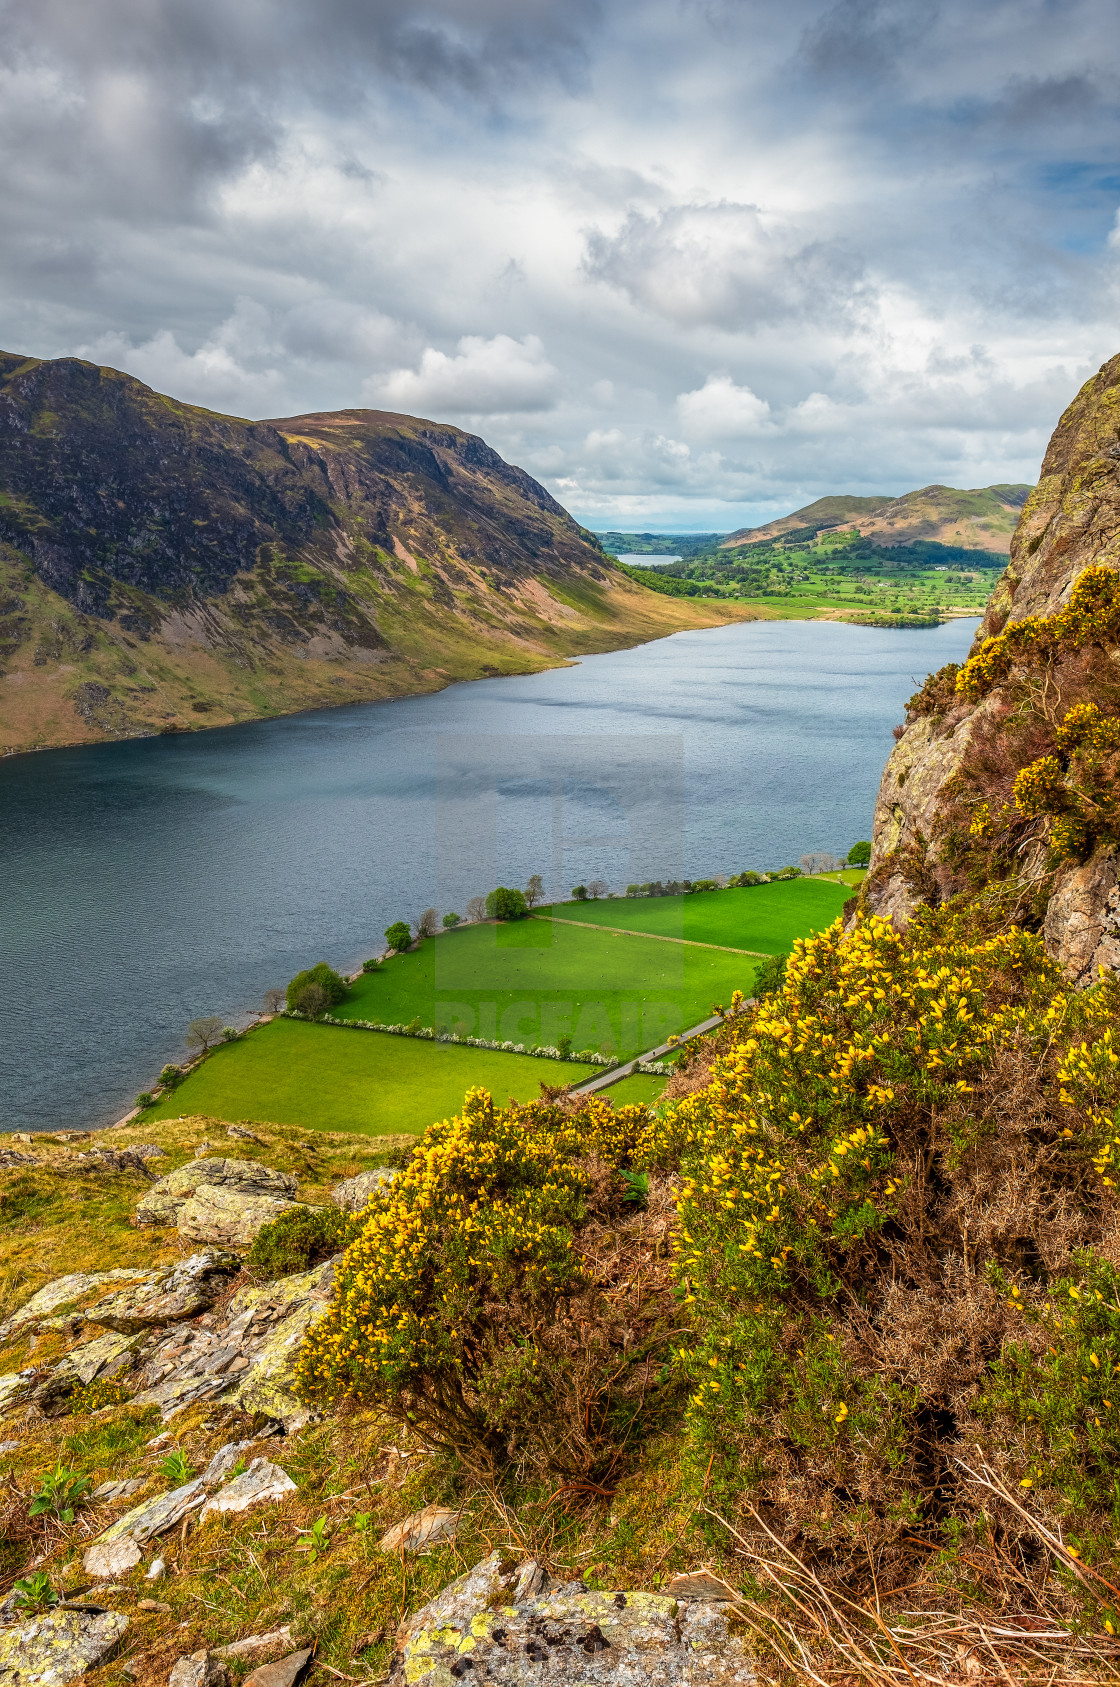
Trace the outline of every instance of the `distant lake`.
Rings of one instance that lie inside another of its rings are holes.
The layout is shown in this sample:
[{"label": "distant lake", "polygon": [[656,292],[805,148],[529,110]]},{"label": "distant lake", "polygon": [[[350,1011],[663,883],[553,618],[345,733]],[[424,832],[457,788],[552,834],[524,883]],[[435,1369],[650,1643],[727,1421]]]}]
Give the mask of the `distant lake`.
[{"label": "distant lake", "polygon": [[89,1126],[118,1118],[166,1060],[179,1057],[188,1019],[207,1012],[242,1021],[269,988],[320,958],[349,968],[382,948],[384,927],[431,905],[464,913],[468,897],[540,871],[552,896],[598,876],[620,891],[630,881],[776,868],[815,848],[839,853],[869,834],[876,789],[904,703],[929,671],[964,656],[978,623],[970,619],[912,632],[797,621],[756,622],[690,632],[541,674],[456,685],[435,695],[324,710],[221,730],[45,752],[0,761],[0,1126],[27,1129]]},{"label": "distant lake", "polygon": [[618,553],[618,561],[632,566],[661,567],[683,560],[679,555],[661,554],[646,554]]}]

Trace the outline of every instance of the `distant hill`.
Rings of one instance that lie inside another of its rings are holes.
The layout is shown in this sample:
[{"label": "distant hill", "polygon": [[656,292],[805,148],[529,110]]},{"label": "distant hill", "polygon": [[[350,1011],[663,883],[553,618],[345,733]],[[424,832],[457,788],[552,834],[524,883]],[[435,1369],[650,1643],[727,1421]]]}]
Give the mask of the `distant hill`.
[{"label": "distant hill", "polygon": [[860,534],[882,545],[905,545],[919,540],[1006,553],[1021,509],[1033,488],[1025,484],[999,484],[980,489],[960,490],[936,484],[892,498],[887,495],[864,497],[841,495],[822,498],[782,518],[758,527],[738,530],[719,541],[721,549],[757,544],[800,530],[819,530],[843,525],[859,528]]},{"label": "distant hill", "polygon": [[539,669],[574,654],[632,644],[679,629],[738,617],[730,607],[676,602],[627,576],[537,481],[505,461],[481,439],[447,424],[359,409],[254,423],[178,402],[118,371],[71,358],[44,360],[0,352],[0,753],[103,738],[181,731],[321,705],[434,690],[452,680]]},{"label": "distant hill", "polygon": [[610,530],[596,532],[596,537],[607,552],[616,555],[622,554],[639,555],[677,554],[686,557],[708,551],[723,538],[719,532],[678,534],[670,533],[639,533]]}]

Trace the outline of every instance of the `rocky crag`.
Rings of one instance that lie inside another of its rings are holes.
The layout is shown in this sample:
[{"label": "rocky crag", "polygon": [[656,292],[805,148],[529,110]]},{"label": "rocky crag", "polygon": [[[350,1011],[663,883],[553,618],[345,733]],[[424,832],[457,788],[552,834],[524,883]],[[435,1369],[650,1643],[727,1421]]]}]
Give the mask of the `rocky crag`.
[{"label": "rocky crag", "polygon": [[930,678],[912,700],[884,772],[875,813],[871,870],[863,892],[863,905],[903,926],[917,907],[968,893],[996,919],[1014,919],[1044,933],[1048,950],[1081,984],[1120,967],[1120,859],[1115,811],[1117,714],[1120,709],[1120,613],[1116,601],[1120,555],[1120,363],[1117,356],[1084,386],[1062,418],[1047,449],[1039,484],[1026,501],[1012,541],[1010,562],[993,595],[965,670],[951,666]]},{"label": "rocky crag", "polygon": [[612,649],[678,629],[743,616],[731,606],[682,604],[647,591],[623,575],[543,487],[475,437],[452,426],[364,409],[254,423],[182,404],[117,371],[71,358],[44,360],[0,353],[0,753],[55,744],[192,729],[312,706],[437,689],[451,680],[538,669],[584,651]]}]

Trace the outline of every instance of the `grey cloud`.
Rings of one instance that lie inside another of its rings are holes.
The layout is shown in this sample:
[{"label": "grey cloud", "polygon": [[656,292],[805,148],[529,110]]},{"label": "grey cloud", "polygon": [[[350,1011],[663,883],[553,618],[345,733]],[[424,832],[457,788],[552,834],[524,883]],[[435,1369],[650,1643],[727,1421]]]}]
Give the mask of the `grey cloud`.
[{"label": "grey cloud", "polygon": [[756,205],[725,203],[677,205],[650,216],[632,210],[617,235],[594,229],[588,234],[585,267],[589,276],[621,290],[638,306],[680,324],[709,324],[733,331],[822,313],[849,315],[866,291],[862,262],[839,241],[805,240],[797,229],[765,218]]}]

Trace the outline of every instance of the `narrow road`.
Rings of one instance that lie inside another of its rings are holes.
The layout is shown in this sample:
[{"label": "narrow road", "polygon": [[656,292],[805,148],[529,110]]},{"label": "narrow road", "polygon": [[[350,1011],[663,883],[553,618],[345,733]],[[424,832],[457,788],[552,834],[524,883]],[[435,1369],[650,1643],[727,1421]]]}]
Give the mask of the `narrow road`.
[{"label": "narrow road", "polygon": [[[657,1047],[634,1057],[626,1063],[573,1087],[569,1093],[576,1095],[590,1095],[634,1074],[639,1063],[657,1059],[697,1036],[714,1029],[725,1021],[726,1015],[715,1015]],[[756,1005],[756,998],[743,1002],[743,1008]]]}]

